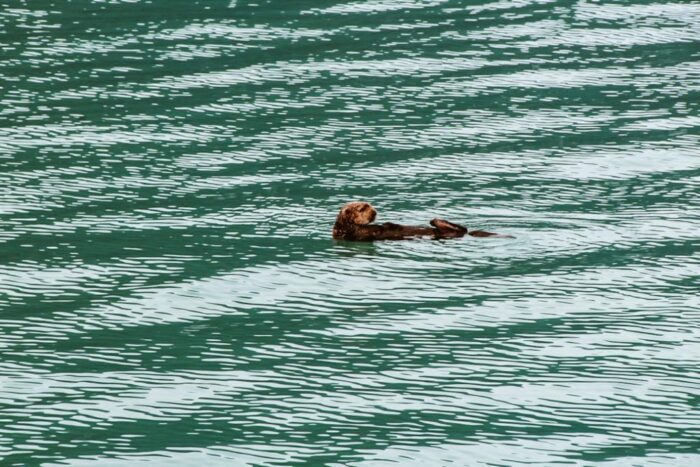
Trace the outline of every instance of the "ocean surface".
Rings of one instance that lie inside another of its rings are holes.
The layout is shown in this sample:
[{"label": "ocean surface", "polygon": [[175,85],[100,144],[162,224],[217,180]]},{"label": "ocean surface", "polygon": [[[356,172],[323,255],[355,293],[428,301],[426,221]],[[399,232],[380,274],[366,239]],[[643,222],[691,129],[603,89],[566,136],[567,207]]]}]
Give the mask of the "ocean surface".
[{"label": "ocean surface", "polygon": [[[379,466],[488,465],[700,466],[700,3],[687,1],[497,0],[233,0],[6,1],[0,6],[0,464],[4,466],[201,466],[282,465]],[[332,241],[330,231],[341,204],[366,199],[379,209],[378,220],[420,225],[435,217],[516,237],[362,243]]]}]

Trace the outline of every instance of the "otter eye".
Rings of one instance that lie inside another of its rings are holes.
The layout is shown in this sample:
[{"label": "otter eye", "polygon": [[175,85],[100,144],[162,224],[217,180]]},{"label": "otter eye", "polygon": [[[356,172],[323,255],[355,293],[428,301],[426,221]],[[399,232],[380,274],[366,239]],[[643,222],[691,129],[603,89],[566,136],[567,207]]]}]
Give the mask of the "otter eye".
[{"label": "otter eye", "polygon": [[369,205],[365,205],[367,204],[363,205],[361,209],[359,210],[364,211],[368,208],[369,208]]}]

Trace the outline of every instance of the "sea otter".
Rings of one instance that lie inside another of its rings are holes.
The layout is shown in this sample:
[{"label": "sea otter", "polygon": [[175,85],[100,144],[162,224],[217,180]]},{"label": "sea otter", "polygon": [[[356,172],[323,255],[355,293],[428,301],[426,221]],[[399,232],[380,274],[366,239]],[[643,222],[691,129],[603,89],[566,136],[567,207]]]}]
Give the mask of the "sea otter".
[{"label": "sea otter", "polygon": [[478,230],[469,232],[466,227],[436,218],[429,222],[434,227],[406,226],[394,223],[372,224],[377,214],[376,209],[367,202],[349,202],[342,207],[336,219],[333,229],[333,238],[340,240],[365,241],[384,240],[397,240],[421,237],[429,237],[437,239],[462,237],[466,235],[478,237],[502,237],[513,238],[508,235],[504,235]]}]

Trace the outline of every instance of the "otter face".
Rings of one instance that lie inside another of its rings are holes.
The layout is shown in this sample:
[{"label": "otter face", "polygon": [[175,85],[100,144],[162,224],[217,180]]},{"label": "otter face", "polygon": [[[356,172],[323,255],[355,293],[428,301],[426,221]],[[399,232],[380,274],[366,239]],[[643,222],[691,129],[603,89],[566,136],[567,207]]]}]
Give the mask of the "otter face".
[{"label": "otter face", "polygon": [[377,212],[376,209],[366,202],[351,202],[344,205],[341,209],[337,219],[338,222],[352,224],[363,225],[371,223],[376,217]]}]

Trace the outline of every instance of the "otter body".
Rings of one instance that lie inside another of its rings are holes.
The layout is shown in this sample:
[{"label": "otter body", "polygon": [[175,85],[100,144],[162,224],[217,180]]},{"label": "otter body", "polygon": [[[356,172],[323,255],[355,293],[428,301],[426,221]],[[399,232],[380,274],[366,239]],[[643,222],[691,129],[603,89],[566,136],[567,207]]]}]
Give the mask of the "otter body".
[{"label": "otter body", "polygon": [[435,228],[412,226],[405,226],[393,223],[358,225],[339,225],[336,223],[333,230],[333,237],[336,239],[362,241],[385,240],[398,240],[417,237],[429,236],[435,238],[441,237],[439,230]]},{"label": "otter body", "polygon": [[430,237],[435,239],[463,237],[465,235],[480,237],[511,237],[478,230],[469,232],[467,228],[438,218],[434,219],[429,223],[434,227],[408,226],[393,223],[371,224],[375,219],[377,214],[376,209],[366,202],[352,202],[344,205],[340,210],[333,228],[333,238],[340,240],[363,241],[386,240],[399,240],[420,237]]}]

